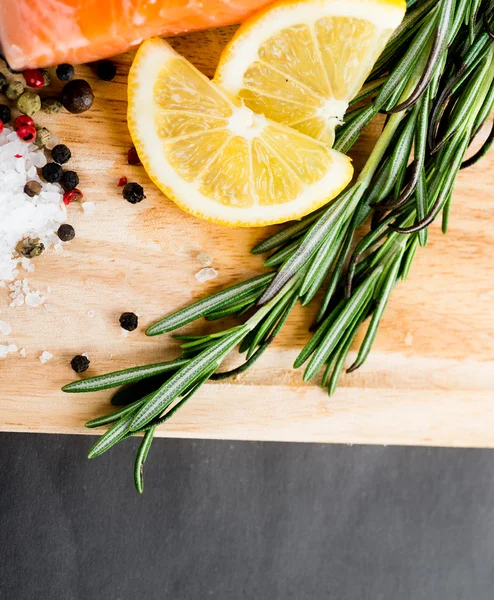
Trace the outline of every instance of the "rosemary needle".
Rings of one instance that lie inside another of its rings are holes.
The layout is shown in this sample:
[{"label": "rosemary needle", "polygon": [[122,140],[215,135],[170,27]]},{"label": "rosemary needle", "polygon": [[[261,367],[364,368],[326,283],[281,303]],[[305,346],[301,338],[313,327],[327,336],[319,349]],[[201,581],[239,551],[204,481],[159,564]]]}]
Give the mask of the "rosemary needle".
[{"label": "rosemary needle", "polygon": [[[370,120],[381,111],[391,113],[356,183],[331,203],[296,223],[288,224],[253,248],[254,255],[274,251],[266,264],[273,270],[227,288],[164,317],[147,330],[148,336],[170,332],[204,317],[210,320],[234,313],[237,325],[210,335],[176,335],[183,343],[183,356],[173,361],[133,368],[71,383],[62,388],[67,392],[89,392],[127,384],[128,388],[114,397],[125,397],[125,407],[89,422],[88,427],[112,425],[88,453],[94,458],[127,437],[146,432],[135,462],[136,490],[143,491],[142,469],[152,442],[155,428],[173,416],[208,379],[222,380],[247,370],[259,359],[279,332],[299,298],[304,306],[316,301],[319,288],[325,292],[319,308],[318,326],[293,366],[298,367],[308,361],[303,379],[310,380],[324,367],[323,385],[333,393],[359,327],[370,316],[370,322],[350,372],[361,366],[369,355],[394,287],[408,275],[417,249],[427,244],[427,227],[442,211],[444,232],[452,206],[452,194],[458,171],[478,162],[494,143],[494,127],[480,150],[466,161],[463,155],[494,108],[494,16],[491,0],[407,0],[408,14],[388,43],[369,78],[353,103],[346,124],[336,133],[335,148],[348,152]],[[218,371],[223,360],[237,346],[247,354],[245,362],[234,370]],[[355,246],[355,231],[370,217],[374,225]],[[140,383],[148,378],[154,378],[146,385]]]}]

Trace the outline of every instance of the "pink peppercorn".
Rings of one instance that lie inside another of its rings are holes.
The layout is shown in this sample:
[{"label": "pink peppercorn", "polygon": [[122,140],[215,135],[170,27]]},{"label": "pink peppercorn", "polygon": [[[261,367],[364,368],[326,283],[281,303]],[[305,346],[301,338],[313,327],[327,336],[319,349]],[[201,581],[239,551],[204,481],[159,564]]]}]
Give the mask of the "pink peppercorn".
[{"label": "pink peppercorn", "polygon": [[36,136],[36,130],[34,127],[30,126],[22,126],[17,129],[17,134],[19,138],[26,142],[31,142],[35,140]]},{"label": "pink peppercorn", "polygon": [[79,189],[75,188],[76,189],[69,190],[64,193],[63,197],[63,201],[65,205],[68,205],[73,201],[83,198],[83,194],[82,193]]},{"label": "pink peppercorn", "polygon": [[136,150],[134,146],[128,150],[128,164],[133,165],[139,165],[140,161]]},{"label": "pink peppercorn", "polygon": [[76,188],[72,190],[67,190],[63,196],[63,203],[67,206],[74,200],[79,200],[84,197],[84,195],[81,191]]},{"label": "pink peppercorn", "polygon": [[23,72],[24,78],[28,87],[35,88],[37,89],[43,87],[45,83],[44,74],[38,69],[28,69]]},{"label": "pink peppercorn", "polygon": [[64,195],[63,196],[63,203],[67,206],[74,200],[79,200],[84,197],[84,195],[81,191],[76,188],[75,189],[66,191]]},{"label": "pink peppercorn", "polygon": [[121,176],[118,182],[118,186],[121,187],[125,186],[127,183],[127,177],[123,176],[122,178]]},{"label": "pink peppercorn", "polygon": [[34,126],[35,124],[33,119],[29,116],[24,114],[19,116],[14,120],[14,127],[17,129],[23,126],[35,127]]},{"label": "pink peppercorn", "polygon": [[27,69],[22,73],[27,84],[29,87],[38,88],[45,86],[45,79],[42,72],[38,69]]}]

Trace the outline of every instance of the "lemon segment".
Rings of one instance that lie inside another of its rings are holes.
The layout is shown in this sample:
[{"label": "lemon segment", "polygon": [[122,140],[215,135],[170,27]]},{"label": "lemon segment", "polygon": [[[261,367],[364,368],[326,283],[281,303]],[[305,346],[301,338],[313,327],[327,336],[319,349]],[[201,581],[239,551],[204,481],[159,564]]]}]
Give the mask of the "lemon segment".
[{"label": "lemon segment", "polygon": [[183,209],[201,218],[231,226],[260,226],[300,218],[334,198],[351,180],[353,172],[350,160],[321,142],[260,115],[227,94],[178,54],[164,40],[154,39],[143,43],[137,53],[129,75],[128,93],[129,97],[128,118],[129,128],[140,159],[154,183]]},{"label": "lemon segment", "polygon": [[358,92],[390,37],[403,18],[406,8],[405,0],[296,0],[275,3],[243,24],[223,52],[215,76],[215,81],[231,95],[239,98],[255,112],[296,129],[332,146],[336,126],[341,123],[349,102]]}]

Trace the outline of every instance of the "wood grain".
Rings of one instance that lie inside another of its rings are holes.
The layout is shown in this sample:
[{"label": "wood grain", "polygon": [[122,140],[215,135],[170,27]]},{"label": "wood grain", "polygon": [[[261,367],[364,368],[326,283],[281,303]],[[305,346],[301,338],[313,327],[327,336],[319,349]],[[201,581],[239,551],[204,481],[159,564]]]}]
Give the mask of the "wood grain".
[{"label": "wood grain", "polygon": [[[75,353],[87,352],[92,362],[87,376],[169,358],[177,355],[177,346],[169,337],[145,338],[143,329],[160,316],[214,290],[260,272],[263,259],[249,255],[249,248],[268,234],[267,229],[233,230],[201,222],[183,213],[153,187],[141,167],[127,165],[126,154],[131,142],[126,125],[126,75],[133,53],[118,57],[118,74],[113,83],[96,81],[89,67],[80,68],[77,74],[90,80],[97,96],[93,109],[82,116],[62,115],[44,121],[73,149],[72,167],[79,172],[85,198],[96,203],[95,215],[87,218],[76,204],[70,207],[69,219],[78,234],[61,255],[50,251],[38,258],[32,284],[42,290],[50,286],[52,310],[8,307],[7,291],[0,289],[0,318],[11,324],[13,331],[6,341],[26,348],[27,358],[12,355],[0,363],[0,430],[15,431],[84,433],[84,421],[109,411],[109,392],[86,395],[65,395],[59,388],[75,377],[68,363]],[[482,162],[459,175],[448,237],[433,226],[428,247],[418,251],[409,279],[397,287],[387,310],[371,358],[360,371],[342,378],[340,390],[331,399],[314,384],[303,384],[301,371],[290,368],[300,347],[306,342],[314,309],[295,310],[277,343],[250,371],[231,383],[209,384],[157,434],[164,436],[207,437],[357,443],[380,443],[494,447],[494,321],[492,307],[494,299],[494,235],[490,220],[494,210],[493,183],[494,152]],[[212,76],[217,58],[233,27],[173,39],[172,44],[208,75]],[[124,201],[116,182],[123,175],[144,185],[147,199],[137,206]],[[219,279],[202,285],[193,276],[200,269],[196,256],[199,248],[212,254]],[[140,329],[124,339],[119,331],[118,316],[126,309],[140,313]],[[352,155],[358,169],[379,133],[376,123],[364,135]],[[38,359],[43,349],[54,353],[54,358],[43,366]]]}]

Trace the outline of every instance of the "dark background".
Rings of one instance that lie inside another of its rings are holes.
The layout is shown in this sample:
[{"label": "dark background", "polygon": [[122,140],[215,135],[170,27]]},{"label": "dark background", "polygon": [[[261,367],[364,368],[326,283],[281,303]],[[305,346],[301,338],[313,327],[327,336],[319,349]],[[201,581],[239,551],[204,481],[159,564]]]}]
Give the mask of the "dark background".
[{"label": "dark background", "polygon": [[289,600],[492,600],[494,593],[494,453],[488,450],[470,450],[156,439],[146,464],[144,496],[134,492],[132,470],[137,441],[131,439],[91,462],[84,457],[92,441],[89,437],[16,434],[0,434],[0,597],[10,600],[109,600],[146,599],[201,600]]}]

